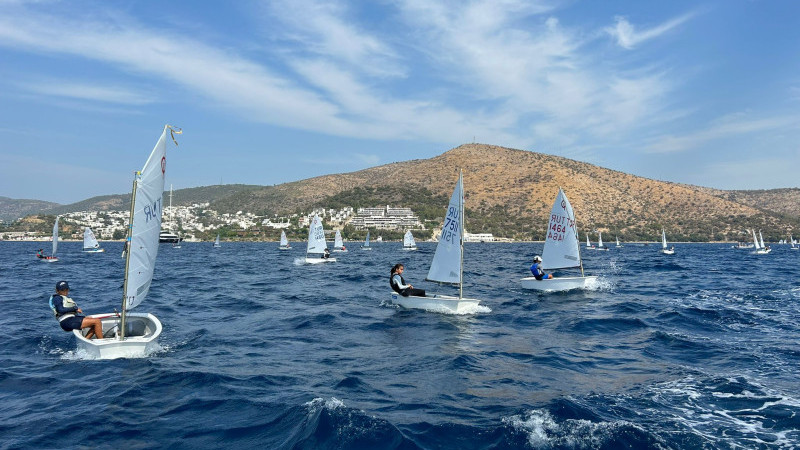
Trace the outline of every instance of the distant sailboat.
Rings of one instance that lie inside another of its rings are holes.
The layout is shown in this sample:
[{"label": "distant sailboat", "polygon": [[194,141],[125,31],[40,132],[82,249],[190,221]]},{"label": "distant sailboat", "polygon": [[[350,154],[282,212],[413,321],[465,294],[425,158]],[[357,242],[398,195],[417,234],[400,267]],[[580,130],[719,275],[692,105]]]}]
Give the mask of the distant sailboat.
[{"label": "distant sailboat", "polygon": [[288,239],[285,232],[282,229],[281,234],[279,248],[281,250],[287,250],[291,249]]},{"label": "distant sailboat", "polygon": [[618,236],[616,238],[616,247],[619,248],[624,246],[620,243]]},{"label": "distant sailboat", "polygon": [[403,250],[417,250],[417,248],[413,235],[409,229],[405,234],[403,240]]},{"label": "distant sailboat", "polygon": [[37,257],[42,261],[47,262],[56,262],[60,260],[56,256],[58,245],[58,234],[59,226],[58,228],[59,221],[59,217],[57,217],[54,223],[52,239],[52,253],[50,256],[46,256],[41,253],[41,251],[37,253]]},{"label": "distant sailboat", "polygon": [[220,240],[220,234],[218,233],[216,237],[215,241],[213,245],[213,248],[219,248],[221,247]]},{"label": "distant sailboat", "polygon": [[411,308],[459,313],[472,312],[479,304],[481,300],[463,298],[463,248],[464,226],[464,202],[463,175],[459,171],[459,177],[448,206],[447,213],[433,259],[426,280],[460,286],[458,297],[443,295],[429,295],[425,297],[411,296],[403,296],[395,291],[390,294],[392,302],[406,308]]},{"label": "distant sailboat", "polygon": [[674,247],[670,247],[670,248],[667,247],[667,243],[665,235],[665,231],[662,227],[662,247],[661,252],[664,254],[670,255],[674,254]]},{"label": "distant sailboat", "polygon": [[162,324],[153,314],[130,312],[144,301],[150,289],[159,245],[159,237],[162,219],[162,201],[166,164],[166,142],[168,129],[174,141],[174,134],[181,131],[166,125],[160,137],[141,171],[135,173],[132,192],[126,256],[122,298],[121,313],[96,314],[91,316],[102,320],[104,339],[86,339],[81,329],[72,330],[78,342],[78,348],[93,357],[103,359],[145,356],[158,348],[157,340],[162,331]]},{"label": "distant sailboat", "polygon": [[[754,228],[753,231],[753,236],[755,249],[756,249],[755,253],[758,254],[766,254],[770,252],[772,250],[769,248],[765,247],[763,241],[763,237],[761,238],[761,242],[759,242],[759,240],[756,235]],[[759,236],[761,234],[760,230],[759,232]]]},{"label": "distant sailboat", "polygon": [[[336,262],[336,258],[327,257],[327,243],[325,239],[323,225],[321,220],[318,215],[315,215],[309,226],[309,231],[306,258],[304,262],[311,264],[316,264],[330,262]],[[309,255],[320,255],[318,256],[310,257]]]},{"label": "distant sailboat", "polygon": [[587,232],[586,235],[586,248],[589,249],[594,249],[594,247],[591,243],[589,238],[589,234]]},{"label": "distant sailboat", "polygon": [[370,232],[368,231],[366,236],[365,241],[361,248],[363,249],[361,250],[372,250],[372,248],[370,245]]},{"label": "distant sailboat", "polygon": [[347,250],[343,243],[343,240],[341,235],[340,230],[336,230],[335,234],[333,251],[336,252],[347,252]]},{"label": "distant sailboat", "polygon": [[548,270],[574,268],[580,268],[581,276],[577,277],[560,277],[538,280],[533,276],[520,279],[522,288],[544,291],[564,291],[574,289],[582,289],[596,281],[597,276],[585,276],[580,251],[580,247],[577,227],[573,210],[563,190],[560,188],[550,213],[550,220],[542,255],[542,268]]},{"label": "distant sailboat", "polygon": [[601,250],[606,251],[610,250],[609,247],[603,245],[602,236],[602,232],[598,231],[598,245],[596,249],[597,250]]},{"label": "distant sailboat", "polygon": [[790,249],[792,250],[796,250],[800,248],[796,245],[796,241],[794,240],[792,235],[790,235],[790,240],[789,238],[790,245]]},{"label": "distant sailboat", "polygon": [[85,227],[84,236],[83,248],[83,252],[91,253],[95,253],[104,252],[105,250],[101,248],[95,236],[90,227]]}]

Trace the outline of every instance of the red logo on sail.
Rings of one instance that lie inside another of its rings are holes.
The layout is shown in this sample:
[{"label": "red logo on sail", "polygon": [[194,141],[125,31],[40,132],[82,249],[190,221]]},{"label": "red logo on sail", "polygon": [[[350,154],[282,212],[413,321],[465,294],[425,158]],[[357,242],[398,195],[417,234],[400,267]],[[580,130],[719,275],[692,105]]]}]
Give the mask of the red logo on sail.
[{"label": "red logo on sail", "polygon": [[165,175],[166,160],[165,156],[162,156],[161,163],[162,176],[164,173]]}]

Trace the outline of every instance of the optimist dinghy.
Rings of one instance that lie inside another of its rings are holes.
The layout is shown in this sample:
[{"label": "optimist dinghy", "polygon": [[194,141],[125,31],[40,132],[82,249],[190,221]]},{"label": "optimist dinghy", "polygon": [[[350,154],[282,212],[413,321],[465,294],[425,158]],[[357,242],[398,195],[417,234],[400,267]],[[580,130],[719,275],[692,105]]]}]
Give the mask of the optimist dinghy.
[{"label": "optimist dinghy", "polygon": [[315,215],[309,227],[309,231],[306,257],[305,262],[309,264],[316,264],[332,262],[336,262],[336,258],[326,257],[327,243],[325,239],[323,225],[321,220],[318,215]]}]

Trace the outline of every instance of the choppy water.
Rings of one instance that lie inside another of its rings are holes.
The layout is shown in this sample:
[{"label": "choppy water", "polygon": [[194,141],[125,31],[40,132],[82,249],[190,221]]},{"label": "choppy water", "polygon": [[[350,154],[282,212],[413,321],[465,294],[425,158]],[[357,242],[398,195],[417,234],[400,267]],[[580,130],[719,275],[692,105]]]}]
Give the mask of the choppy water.
[{"label": "choppy water", "polygon": [[100,361],[82,358],[71,335],[60,330],[46,303],[57,280],[69,280],[72,296],[87,313],[109,312],[120,305],[123,266],[120,243],[105,243],[107,254],[83,254],[77,241],[60,244],[60,263],[46,264],[33,258],[40,244],[0,242],[0,323],[7,334],[0,353],[0,447],[5,448],[234,448],[378,448],[382,449],[629,448],[798,448],[800,444],[800,253],[778,245],[770,255],[758,256],[723,245],[676,245],[677,256],[660,255],[655,246],[634,246],[586,255],[587,272],[601,275],[596,291],[541,295],[519,289],[519,281],[542,244],[467,244],[464,294],[483,300],[483,310],[464,316],[398,309],[389,304],[388,270],[396,262],[405,262],[407,280],[430,291],[453,293],[423,281],[435,248],[423,242],[417,252],[404,252],[398,243],[376,244],[373,252],[359,251],[357,243],[333,265],[296,265],[306,246],[299,242],[291,252],[278,252],[276,243],[223,243],[223,248],[187,243],[177,250],[162,244],[150,295],[138,310],[154,313],[163,322],[162,349],[146,358]]}]

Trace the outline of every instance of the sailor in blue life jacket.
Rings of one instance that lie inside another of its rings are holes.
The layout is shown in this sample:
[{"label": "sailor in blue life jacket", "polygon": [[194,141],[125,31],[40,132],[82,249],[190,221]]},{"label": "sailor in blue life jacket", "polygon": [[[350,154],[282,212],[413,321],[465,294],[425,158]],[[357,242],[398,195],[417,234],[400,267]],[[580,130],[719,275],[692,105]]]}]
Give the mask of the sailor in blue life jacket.
[{"label": "sailor in blue life jacket", "polygon": [[69,284],[65,281],[59,281],[56,285],[56,293],[50,297],[49,303],[52,310],[61,327],[65,331],[71,331],[77,329],[90,328],[85,336],[88,339],[94,338],[103,339],[101,319],[86,317],[82,314],[82,311],[72,299],[67,296],[69,292]]},{"label": "sailor in blue life jacket", "polygon": [[541,266],[542,260],[540,256],[536,255],[533,259],[533,264],[530,268],[531,272],[532,272],[534,277],[538,280],[548,279],[552,279],[554,275],[545,273]]},{"label": "sailor in blue life jacket", "polygon": [[402,276],[404,269],[403,264],[399,263],[392,267],[390,277],[390,284],[393,290],[403,296],[406,297],[410,295],[412,296],[425,297],[426,295],[425,290],[413,288],[412,284],[406,284]]}]

